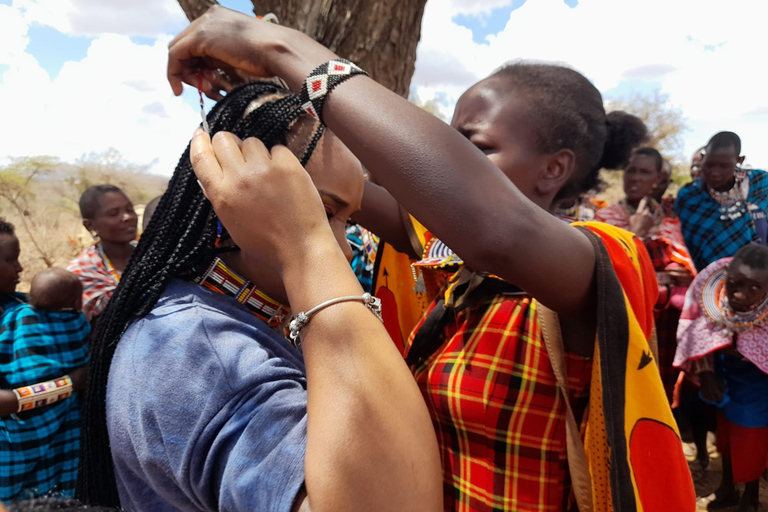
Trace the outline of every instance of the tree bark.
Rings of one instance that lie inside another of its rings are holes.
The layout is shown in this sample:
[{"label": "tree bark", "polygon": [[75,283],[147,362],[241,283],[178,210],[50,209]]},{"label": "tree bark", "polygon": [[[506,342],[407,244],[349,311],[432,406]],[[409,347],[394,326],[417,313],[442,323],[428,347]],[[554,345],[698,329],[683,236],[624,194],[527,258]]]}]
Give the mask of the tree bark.
[{"label": "tree bark", "polygon": [[[410,82],[415,68],[416,50],[420,38],[421,22],[426,0],[252,0],[255,13],[261,15],[271,12],[277,16],[281,24],[297,29],[309,35],[339,55],[354,62],[367,71],[373,79],[404,97],[408,96]],[[217,1],[214,0],[177,0],[190,20],[194,19]]]}]

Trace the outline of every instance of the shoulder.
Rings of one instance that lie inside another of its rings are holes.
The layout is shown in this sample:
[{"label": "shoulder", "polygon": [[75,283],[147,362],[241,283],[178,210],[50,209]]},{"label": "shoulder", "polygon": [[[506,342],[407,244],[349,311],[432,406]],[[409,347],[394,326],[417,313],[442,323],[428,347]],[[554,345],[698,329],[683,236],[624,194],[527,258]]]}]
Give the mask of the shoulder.
[{"label": "shoulder", "polygon": [[78,274],[85,272],[83,271],[93,270],[94,266],[98,266],[101,262],[101,258],[95,245],[92,245],[83,251],[69,263],[66,269],[70,272]]},{"label": "shoulder", "polygon": [[230,297],[212,293],[193,283],[176,280],[171,282],[153,310],[145,317],[138,320],[127,329],[120,342],[115,357],[130,355],[132,362],[139,361],[143,368],[136,373],[135,364],[131,364],[134,378],[143,378],[139,374],[148,374],[161,369],[176,372],[167,376],[177,375],[185,378],[190,368],[194,368],[205,376],[207,372],[219,373],[233,388],[239,388],[249,381],[259,381],[262,365],[267,364],[282,369],[287,376],[303,379],[303,363],[300,353],[281,337]]}]

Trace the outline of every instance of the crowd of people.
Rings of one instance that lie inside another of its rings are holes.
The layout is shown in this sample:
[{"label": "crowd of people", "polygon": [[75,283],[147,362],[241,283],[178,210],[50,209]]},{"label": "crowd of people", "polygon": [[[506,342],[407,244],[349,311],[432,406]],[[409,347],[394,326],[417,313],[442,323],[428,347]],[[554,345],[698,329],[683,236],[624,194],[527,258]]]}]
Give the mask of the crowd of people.
[{"label": "crowd of people", "polygon": [[[461,95],[449,126],[367,78],[365,72],[301,33],[215,6],[170,42],[168,76],[176,95],[186,82],[219,101],[196,130],[164,193],[147,211],[137,244],[137,216],[127,195],[112,185],[91,186],[79,199],[83,223],[96,241],[64,269],[49,269],[34,276],[29,294],[18,293],[20,246],[12,225],[0,220],[0,428],[0,501],[30,508],[147,511],[260,510],[282,512],[360,510],[380,511],[695,511],[696,497],[680,431],[691,432],[700,466],[708,465],[707,434],[715,430],[724,475],[708,509],[758,510],[760,478],[768,464],[768,223],[768,173],[744,167],[739,136],[720,132],[694,155],[690,181],[673,197],[666,194],[673,168],[656,149],[644,146],[648,130],[639,118],[624,112],[606,112],[600,92],[580,73],[560,65],[523,62],[505,65]],[[624,199],[612,205],[595,200],[601,169],[623,170]],[[401,272],[389,272],[383,265],[385,251],[396,251]]]}]

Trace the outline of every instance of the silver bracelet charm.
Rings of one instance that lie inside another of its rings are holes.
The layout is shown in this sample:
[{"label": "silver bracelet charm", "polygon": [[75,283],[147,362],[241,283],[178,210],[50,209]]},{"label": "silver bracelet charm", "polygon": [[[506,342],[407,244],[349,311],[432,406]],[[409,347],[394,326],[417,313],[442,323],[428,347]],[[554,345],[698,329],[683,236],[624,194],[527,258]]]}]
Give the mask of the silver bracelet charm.
[{"label": "silver bracelet charm", "polygon": [[341,297],[329,300],[305,312],[299,312],[289,325],[289,338],[291,342],[295,347],[300,348],[299,332],[308,323],[312,315],[323,309],[336,304],[354,301],[361,302],[376,315],[379,320],[382,320],[381,311],[381,300],[369,293],[366,293],[361,296],[349,296]]}]

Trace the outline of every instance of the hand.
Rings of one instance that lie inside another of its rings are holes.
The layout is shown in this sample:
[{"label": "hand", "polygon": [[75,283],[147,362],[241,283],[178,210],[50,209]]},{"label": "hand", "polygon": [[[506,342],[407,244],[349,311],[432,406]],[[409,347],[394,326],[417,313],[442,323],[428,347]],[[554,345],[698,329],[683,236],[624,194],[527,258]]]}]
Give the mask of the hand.
[{"label": "hand", "polygon": [[675,286],[686,287],[690,286],[694,278],[688,269],[681,267],[669,267],[665,269],[665,270],[671,279],[672,282]]},{"label": "hand", "polygon": [[73,390],[76,391],[80,391],[85,390],[87,386],[88,376],[88,366],[84,365],[73,370],[69,372],[69,376],[72,382]]},{"label": "hand", "polygon": [[201,88],[209,98],[220,100],[223,92],[227,92],[237,85],[254,78],[268,78],[278,76],[286,81],[293,91],[297,93],[306,76],[318,65],[336,57],[334,53],[301,32],[218,6],[214,5],[203,15],[194,21],[169,44],[168,79],[176,96],[182,93],[184,83],[198,87],[198,69],[202,75]]},{"label": "hand", "polygon": [[7,417],[17,412],[18,408],[18,399],[13,391],[7,390],[0,390],[0,418]]},{"label": "hand", "polygon": [[636,235],[641,238],[646,237],[653,226],[653,216],[649,206],[647,198],[643,198],[640,202],[636,211],[635,214],[631,215],[629,220],[630,224],[630,230]]},{"label": "hand", "polygon": [[329,242],[338,251],[338,245],[330,228],[322,201],[310,177],[293,154],[284,146],[274,146],[270,151],[256,137],[242,141],[231,133],[221,132],[215,134],[212,141],[206,132],[197,129],[191,143],[190,156],[194,170],[217,214],[229,233],[244,253],[282,273],[285,265],[295,258],[296,251],[305,251]]},{"label": "hand", "polygon": [[725,391],[724,383],[711,371],[705,371],[698,374],[700,381],[702,397],[706,400],[713,403],[720,403],[723,399],[723,394]]}]

